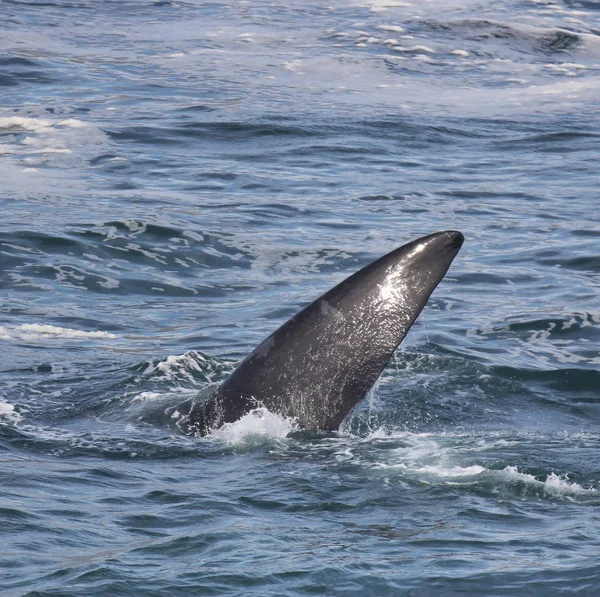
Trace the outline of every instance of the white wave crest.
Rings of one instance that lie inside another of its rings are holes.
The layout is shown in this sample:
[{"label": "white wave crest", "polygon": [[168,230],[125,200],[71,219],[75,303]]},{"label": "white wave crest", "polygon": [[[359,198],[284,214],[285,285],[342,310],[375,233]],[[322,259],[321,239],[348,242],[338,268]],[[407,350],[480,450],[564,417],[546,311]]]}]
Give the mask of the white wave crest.
[{"label": "white wave crest", "polygon": [[585,488],[579,484],[568,480],[568,475],[558,475],[553,472],[547,475],[546,481],[541,481],[532,475],[520,472],[515,466],[507,466],[501,471],[496,471],[504,480],[511,481],[518,481],[526,483],[535,487],[541,488],[548,493],[553,494],[596,494],[598,489],[590,488]]}]

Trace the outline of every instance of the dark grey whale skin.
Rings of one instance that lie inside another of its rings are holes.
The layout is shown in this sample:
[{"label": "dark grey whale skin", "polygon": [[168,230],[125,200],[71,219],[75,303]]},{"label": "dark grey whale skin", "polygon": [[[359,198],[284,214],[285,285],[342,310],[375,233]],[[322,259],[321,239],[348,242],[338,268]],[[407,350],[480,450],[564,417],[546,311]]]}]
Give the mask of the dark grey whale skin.
[{"label": "dark grey whale skin", "polygon": [[260,405],[283,416],[295,418],[301,430],[337,430],[342,421],[368,393],[448,269],[465,240],[461,232],[445,231],[422,237],[390,252],[349,277],[303,309],[273,333],[242,361],[229,378],[207,399],[194,400],[181,426],[186,433],[204,435],[226,423],[235,421]]}]

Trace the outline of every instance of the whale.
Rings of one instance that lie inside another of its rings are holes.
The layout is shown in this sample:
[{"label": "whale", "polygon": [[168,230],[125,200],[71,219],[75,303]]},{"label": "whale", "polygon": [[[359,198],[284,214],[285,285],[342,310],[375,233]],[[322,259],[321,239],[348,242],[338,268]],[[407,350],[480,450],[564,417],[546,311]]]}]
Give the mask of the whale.
[{"label": "whale", "polygon": [[228,423],[232,423],[258,408],[263,407],[279,415],[292,418],[299,429],[335,431],[368,393],[445,275],[463,243],[464,237],[460,231],[448,230],[421,237],[395,249],[354,273],[308,305],[272,333],[247,356],[221,385],[207,393],[203,392],[178,411],[182,416],[178,425],[186,434],[204,436]]}]

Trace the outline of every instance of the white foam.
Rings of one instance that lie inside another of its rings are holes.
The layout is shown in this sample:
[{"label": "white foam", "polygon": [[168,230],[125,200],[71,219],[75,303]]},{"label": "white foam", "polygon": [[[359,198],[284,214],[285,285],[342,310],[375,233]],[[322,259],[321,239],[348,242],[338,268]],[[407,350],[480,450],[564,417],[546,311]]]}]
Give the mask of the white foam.
[{"label": "white foam", "polygon": [[404,33],[405,29],[404,28],[400,26],[388,25],[382,25],[378,27],[381,30],[399,33]]},{"label": "white foam", "polygon": [[76,118],[69,118],[58,121],[52,121],[47,119],[18,116],[10,116],[6,117],[0,117],[0,130],[11,131],[16,131],[45,132],[54,128],[82,128],[86,126],[86,123]]},{"label": "white foam", "polygon": [[297,426],[295,422],[292,418],[288,418],[272,413],[268,409],[261,407],[252,411],[234,423],[227,423],[217,430],[213,431],[210,436],[223,441],[229,445],[239,445],[258,438],[267,438],[280,439],[284,438],[291,432],[297,430]]},{"label": "white foam", "polygon": [[502,471],[496,472],[504,479],[510,481],[518,481],[526,483],[533,486],[541,488],[548,493],[553,494],[594,494],[598,491],[593,488],[585,488],[577,483],[568,481],[568,475],[558,475],[553,472],[547,475],[546,481],[541,481],[537,479],[532,475],[520,472],[515,466],[507,466]]},{"label": "white foam", "polygon": [[[389,432],[380,429],[374,431],[360,442],[369,442],[385,440],[402,443],[401,447],[395,447],[382,453],[387,457],[378,458],[378,462],[362,462],[367,466],[379,469],[397,470],[410,477],[417,477],[420,481],[432,484],[440,483],[459,486],[477,483],[500,485],[523,483],[550,496],[596,495],[599,490],[593,487],[585,487],[575,482],[570,481],[567,474],[560,475],[552,472],[541,478],[519,471],[516,466],[507,466],[502,470],[491,469],[479,464],[461,465],[457,460],[461,459],[456,446],[448,446],[443,443],[443,436],[433,436],[429,434],[415,434],[408,432]],[[507,441],[501,437],[497,445],[501,445]],[[485,446],[488,450],[491,445],[486,440]],[[478,451],[475,443],[468,452],[474,447]]]},{"label": "white foam", "polygon": [[193,381],[193,376],[190,371],[203,371],[203,364],[208,361],[201,353],[193,351],[189,351],[181,355],[170,355],[164,360],[156,364],[150,362],[144,371],[142,375],[150,375],[158,373],[165,375],[169,379],[175,380],[178,377],[186,377]]},{"label": "white foam", "polygon": [[444,467],[444,466],[429,465],[416,469],[416,472],[425,473],[444,478],[447,477],[458,478],[456,477],[474,476],[486,472],[486,468],[479,465],[474,465],[465,467],[455,466]]},{"label": "white foam", "polygon": [[143,402],[155,400],[162,397],[162,395],[156,392],[149,391],[145,391],[135,396],[132,400],[132,402]]},{"label": "white foam", "polygon": [[86,123],[78,119],[74,118],[67,118],[69,119],[62,120],[57,123],[56,122],[56,126],[61,127],[78,128],[82,128],[86,126]]},{"label": "white foam", "polygon": [[442,472],[451,470],[458,471],[459,467],[449,461],[448,449],[443,447],[431,434],[418,434],[400,431],[390,432],[380,429],[376,429],[363,441],[369,442],[373,441],[386,440],[401,443],[400,447],[396,447],[387,453],[387,457],[384,462],[379,461],[373,465],[377,468],[401,469],[410,472],[431,474],[441,476],[451,476]]},{"label": "white foam", "polygon": [[399,0],[370,0],[369,4],[371,5],[370,11],[375,12],[382,12],[387,10],[390,8],[409,7],[413,4]]},{"label": "white foam", "polygon": [[0,402],[0,416],[12,422],[18,422],[22,418],[20,414],[16,412],[13,405],[9,403],[5,402]]},{"label": "white foam", "polygon": [[9,117],[0,117],[0,130],[13,130],[13,129],[38,132],[43,129],[51,127],[53,123],[51,121],[42,119],[17,116],[13,116]]},{"label": "white foam", "polygon": [[99,281],[97,282],[101,287],[109,289],[113,289],[118,287],[120,286],[120,282],[118,280],[110,278],[105,278],[105,280],[103,281]]},{"label": "white foam", "polygon": [[34,153],[51,154],[51,153],[58,154],[71,154],[72,152],[71,150],[64,148],[59,148],[46,147],[42,148],[33,150]]},{"label": "white foam", "polygon": [[408,47],[402,46],[394,46],[393,49],[397,51],[408,52],[418,52],[435,53],[435,50],[427,46],[419,44]]},{"label": "white foam", "polygon": [[65,338],[101,339],[116,339],[117,335],[103,331],[85,331],[69,328],[65,328],[51,325],[39,324],[25,324],[18,327],[17,329],[24,332],[36,333],[37,334]]},{"label": "white foam", "polygon": [[117,335],[103,331],[86,331],[43,324],[24,324],[13,328],[8,328],[0,327],[0,340],[9,340],[15,338],[27,341],[37,341],[47,339],[80,339],[84,340],[93,339],[116,339]]},{"label": "white foam", "polygon": [[[54,119],[15,115],[8,116],[6,110],[0,113],[0,135],[4,142],[0,147],[0,153],[11,157],[2,162],[0,173],[5,190],[10,194],[29,197],[45,197],[50,186],[55,183],[61,186],[65,170],[80,166],[87,167],[88,159],[98,151],[98,147],[106,140],[106,134],[97,128],[87,128],[87,124],[76,118]],[[81,181],[74,183],[72,179],[69,184],[72,190],[74,184],[86,184]],[[39,182],[43,177],[43,185]]]}]

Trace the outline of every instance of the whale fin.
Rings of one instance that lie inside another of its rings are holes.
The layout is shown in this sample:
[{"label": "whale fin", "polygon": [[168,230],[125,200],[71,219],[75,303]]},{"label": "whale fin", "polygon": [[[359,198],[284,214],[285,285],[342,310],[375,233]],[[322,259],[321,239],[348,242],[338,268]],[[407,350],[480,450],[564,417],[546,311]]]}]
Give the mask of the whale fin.
[{"label": "whale fin", "polygon": [[259,405],[281,415],[295,418],[300,428],[336,430],[344,419],[368,393],[448,269],[463,243],[465,237],[458,231],[445,231],[422,237],[387,254],[349,277],[303,309],[263,341],[234,371],[209,400],[193,405],[186,425],[190,432],[203,435],[227,422],[234,422]]}]

